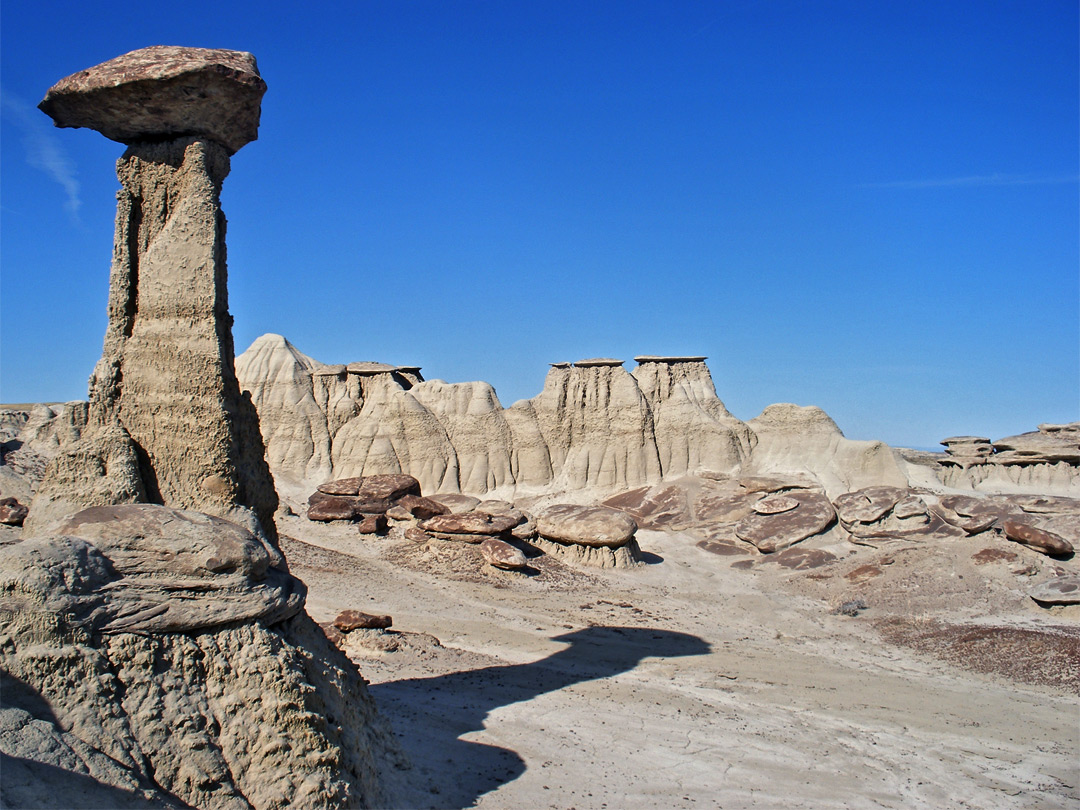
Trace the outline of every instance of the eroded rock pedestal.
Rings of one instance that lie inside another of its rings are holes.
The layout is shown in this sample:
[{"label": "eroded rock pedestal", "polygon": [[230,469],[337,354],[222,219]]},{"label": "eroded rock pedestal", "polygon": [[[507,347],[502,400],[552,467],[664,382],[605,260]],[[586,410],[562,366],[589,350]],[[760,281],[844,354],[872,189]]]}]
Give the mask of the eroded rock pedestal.
[{"label": "eroded rock pedestal", "polygon": [[230,169],[230,154],[256,135],[259,117],[258,101],[265,89],[250,53],[150,47],[64,79],[51,90],[41,106],[62,126],[87,126],[131,145],[116,166],[120,181],[108,308],[109,318],[102,357],[91,378],[88,428],[79,442],[59,455],[46,475],[31,511],[31,529],[38,530],[84,506],[146,501],[214,513],[252,526],[251,515],[272,538],[276,496],[264,455],[257,414],[237,385],[227,292],[225,220],[220,207],[221,186]]}]

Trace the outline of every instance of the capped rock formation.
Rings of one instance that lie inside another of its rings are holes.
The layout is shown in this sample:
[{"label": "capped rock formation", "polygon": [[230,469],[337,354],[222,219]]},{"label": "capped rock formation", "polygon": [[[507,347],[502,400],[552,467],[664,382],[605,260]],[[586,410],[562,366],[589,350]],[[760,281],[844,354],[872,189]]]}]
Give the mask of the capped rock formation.
[{"label": "capped rock formation", "polygon": [[226,284],[225,221],[219,202],[222,183],[230,168],[229,154],[256,136],[259,102],[265,88],[249,53],[180,48],[151,48],[129,54],[60,81],[41,105],[62,126],[87,126],[131,144],[116,166],[120,182],[104,352],[91,377],[88,424],[79,441],[60,451],[42,482],[29,519],[35,531],[83,506],[147,501],[217,513],[272,533],[276,496],[263,453],[256,412],[237,384]]}]

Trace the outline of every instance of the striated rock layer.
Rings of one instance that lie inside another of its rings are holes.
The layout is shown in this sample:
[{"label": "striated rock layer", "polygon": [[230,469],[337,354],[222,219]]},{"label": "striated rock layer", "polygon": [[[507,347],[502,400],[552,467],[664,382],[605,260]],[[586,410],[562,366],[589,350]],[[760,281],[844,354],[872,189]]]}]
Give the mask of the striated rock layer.
[{"label": "striated rock layer", "polygon": [[608,358],[551,364],[541,394],[503,409],[493,388],[484,382],[449,384],[439,380],[423,381],[416,368],[373,363],[329,366],[305,356],[280,335],[262,335],[237,360],[237,376],[258,410],[269,462],[279,487],[294,495],[306,494],[316,484],[331,477],[406,473],[418,479],[425,493],[498,493],[513,495],[559,492],[618,492],[685,475],[733,476],[745,472],[807,475],[835,493],[877,484],[904,486],[908,482],[891,450],[882,442],[850,442],[820,409],[784,405],[772,406],[749,424],[734,418],[719,399],[703,357],[640,357],[632,373],[625,370],[621,361]]}]

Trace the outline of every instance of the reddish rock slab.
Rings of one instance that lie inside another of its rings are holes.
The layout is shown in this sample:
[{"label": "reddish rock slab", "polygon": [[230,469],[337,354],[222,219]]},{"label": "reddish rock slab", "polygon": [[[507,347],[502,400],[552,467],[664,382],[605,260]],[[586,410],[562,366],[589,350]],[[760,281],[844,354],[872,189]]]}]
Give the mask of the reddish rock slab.
[{"label": "reddish rock slab", "polygon": [[353,496],[363,500],[395,502],[406,495],[421,495],[419,482],[414,477],[404,474],[387,474],[334,480],[317,486],[317,490],[325,494],[340,496]]},{"label": "reddish rock slab", "polygon": [[405,538],[414,542],[421,543],[427,543],[432,539],[431,535],[416,526],[412,526],[404,531]]},{"label": "reddish rock slab", "polygon": [[635,520],[640,528],[654,530],[675,529],[686,526],[690,521],[689,506],[685,491],[677,485],[666,485],[657,487],[642,487],[615,495],[602,502],[602,505],[621,510],[631,515]]},{"label": "reddish rock slab", "polygon": [[938,506],[933,510],[946,522],[961,529],[968,534],[976,534],[998,525],[1003,520],[1022,513],[1019,507],[1003,498],[986,497],[982,498],[963,495],[948,495],[940,497]]},{"label": "reddish rock slab", "polygon": [[473,511],[495,515],[511,517],[517,521],[517,525],[524,523],[529,519],[526,513],[516,507],[511,503],[500,500],[486,500],[477,505]]},{"label": "reddish rock slab", "polygon": [[323,631],[329,641],[336,646],[340,646],[345,640],[344,634],[330,622],[320,623],[319,626]]},{"label": "reddish rock slab", "polygon": [[996,562],[1014,562],[1019,559],[1018,555],[1010,551],[999,549],[989,548],[985,548],[973,555],[971,559],[975,565],[983,565]]},{"label": "reddish rock slab", "polygon": [[735,526],[735,533],[739,538],[754,545],[765,554],[782,550],[825,530],[835,520],[835,513],[827,497],[822,494],[806,491],[792,491],[786,494],[799,502],[798,508],[778,514],[764,515],[754,513],[746,517]]},{"label": "reddish rock slab", "polygon": [[457,493],[448,493],[444,494],[440,493],[428,497],[432,500],[444,506],[453,514],[458,514],[472,511],[481,503],[480,499],[469,495]]},{"label": "reddish rock slab", "polygon": [[798,507],[801,504],[795,499],[780,495],[771,495],[753,504],[753,511],[758,514],[765,515],[770,515],[779,514],[790,511]]},{"label": "reddish rock slab", "polygon": [[486,562],[497,568],[511,570],[518,570],[526,567],[527,561],[523,552],[514,546],[498,538],[488,537],[480,543],[480,551]]},{"label": "reddish rock slab", "polygon": [[334,620],[333,626],[345,633],[358,629],[385,629],[392,626],[392,617],[388,615],[374,615],[350,609],[341,612]]},{"label": "reddish rock slab", "polygon": [[1072,545],[1062,537],[1049,531],[1037,527],[1029,523],[1007,519],[1002,522],[1002,528],[1006,537],[1036,551],[1050,555],[1058,555],[1071,554],[1074,550]]},{"label": "reddish rock slab", "polygon": [[512,516],[494,515],[478,512],[438,515],[420,522],[419,527],[425,531],[433,533],[453,535],[494,536],[508,532],[516,526],[518,522]]},{"label": "reddish rock slab", "polygon": [[559,542],[584,546],[618,548],[627,544],[634,536],[637,530],[637,524],[631,516],[619,510],[603,506],[585,506],[569,504],[559,504],[548,507],[536,517],[538,533],[542,537]]},{"label": "reddish rock slab", "polygon": [[735,490],[729,485],[707,483],[703,485],[695,501],[693,509],[695,525],[700,526],[719,524],[732,524],[741,520],[753,513],[753,505],[764,497],[764,493],[760,491],[749,491]]},{"label": "reddish rock slab", "polygon": [[39,108],[53,119],[58,127],[84,127],[96,130],[107,138],[127,144],[142,141],[163,140],[189,136],[204,137],[221,144],[232,154],[257,137],[260,118],[261,99],[266,90],[254,57],[246,52],[170,46],[155,46],[136,50],[62,79],[49,90]]},{"label": "reddish rock slab", "polygon": [[1036,601],[1045,604],[1080,604],[1080,576],[1072,574],[1063,575],[1037,586],[1029,591],[1028,595]]},{"label": "reddish rock slab", "polygon": [[894,487],[876,486],[865,488],[838,496],[833,502],[838,518],[845,526],[856,523],[870,524],[878,521],[890,512],[897,503],[907,496],[909,490]]},{"label": "reddish rock slab", "polygon": [[16,498],[4,498],[0,500],[0,524],[6,525],[21,526],[28,515],[28,507],[21,504]]},{"label": "reddish rock slab", "polygon": [[313,521],[324,522],[343,520],[349,521],[359,519],[362,513],[358,507],[358,503],[355,498],[329,496],[325,499],[321,499],[310,505],[307,512],[308,519]]},{"label": "reddish rock slab", "polygon": [[387,517],[383,514],[361,514],[358,519],[356,524],[358,532],[362,534],[379,534],[384,533],[387,529]]}]

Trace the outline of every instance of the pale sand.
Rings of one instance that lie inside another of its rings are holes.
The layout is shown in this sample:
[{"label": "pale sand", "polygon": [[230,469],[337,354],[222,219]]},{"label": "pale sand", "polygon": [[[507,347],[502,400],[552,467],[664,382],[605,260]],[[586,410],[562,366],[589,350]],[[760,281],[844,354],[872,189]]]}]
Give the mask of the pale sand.
[{"label": "pale sand", "polygon": [[[772,565],[749,571],[730,568],[740,558],[708,554],[684,536],[641,531],[638,538],[654,564],[627,571],[574,570],[543,557],[533,578],[502,573],[478,564],[476,550],[445,543],[429,551],[397,537],[361,540],[351,527],[282,519],[283,542],[292,570],[310,585],[308,611],[320,622],[347,608],[392,615],[401,650],[381,653],[350,640],[348,647],[412,760],[413,769],[392,773],[405,807],[570,808],[720,807],[725,808],[1075,808],[1080,806],[1080,709],[1072,689],[1025,684],[994,674],[980,674],[883,642],[876,629],[873,586],[857,589]],[[1023,626],[1054,624],[1074,632],[1080,622],[1080,606],[1045,611],[1015,600],[1008,621]],[[817,586],[836,594],[865,593],[872,609],[854,618],[831,613],[830,602],[808,595]],[[969,585],[972,592],[1018,579],[1003,568]],[[857,561],[876,552],[833,542],[832,549]],[[981,548],[972,540],[947,550],[955,557]],[[923,575],[900,554],[892,565]],[[956,578],[931,559],[928,571]],[[915,608],[914,625],[931,620]]]}]

